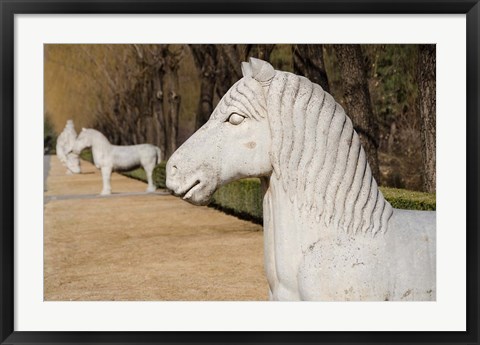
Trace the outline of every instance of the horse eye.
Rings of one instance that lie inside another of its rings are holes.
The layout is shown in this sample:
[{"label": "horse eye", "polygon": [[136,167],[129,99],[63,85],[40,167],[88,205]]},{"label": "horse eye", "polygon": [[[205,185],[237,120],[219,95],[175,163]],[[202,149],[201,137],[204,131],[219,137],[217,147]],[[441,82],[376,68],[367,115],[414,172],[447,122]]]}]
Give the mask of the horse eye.
[{"label": "horse eye", "polygon": [[230,124],[235,125],[239,125],[245,118],[245,117],[240,115],[236,113],[232,113],[227,120]]}]

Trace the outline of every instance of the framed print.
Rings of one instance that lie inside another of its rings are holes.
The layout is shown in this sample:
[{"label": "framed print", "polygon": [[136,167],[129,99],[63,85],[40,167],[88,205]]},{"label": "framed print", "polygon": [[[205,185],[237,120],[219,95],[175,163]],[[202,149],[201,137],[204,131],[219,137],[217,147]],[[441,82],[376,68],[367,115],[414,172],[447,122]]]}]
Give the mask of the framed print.
[{"label": "framed print", "polygon": [[478,189],[479,1],[373,1],[307,2],[203,2],[131,1],[82,3],[66,1],[46,2],[2,1],[1,126],[1,338],[2,344],[43,343],[320,343],[429,343],[478,344]]}]

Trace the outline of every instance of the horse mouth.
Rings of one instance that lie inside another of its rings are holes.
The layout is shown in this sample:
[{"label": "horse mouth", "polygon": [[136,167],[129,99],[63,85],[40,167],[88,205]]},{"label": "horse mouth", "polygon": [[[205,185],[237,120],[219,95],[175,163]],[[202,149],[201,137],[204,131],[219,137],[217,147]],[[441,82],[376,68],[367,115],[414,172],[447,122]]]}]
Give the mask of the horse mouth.
[{"label": "horse mouth", "polygon": [[182,193],[181,192],[180,196],[183,194],[182,200],[190,200],[194,192],[200,188],[200,180],[196,180],[189,188]]},{"label": "horse mouth", "polygon": [[213,192],[210,185],[201,181],[202,180],[198,179],[191,183],[188,187],[181,190],[174,191],[174,195],[181,197],[185,201],[198,206],[203,206],[208,204],[210,200],[211,195]]}]

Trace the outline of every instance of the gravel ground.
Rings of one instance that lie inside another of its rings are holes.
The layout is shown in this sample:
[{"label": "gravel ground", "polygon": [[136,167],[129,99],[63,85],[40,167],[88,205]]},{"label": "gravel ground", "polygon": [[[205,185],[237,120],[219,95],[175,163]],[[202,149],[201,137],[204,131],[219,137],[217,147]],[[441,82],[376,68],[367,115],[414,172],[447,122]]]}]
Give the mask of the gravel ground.
[{"label": "gravel ground", "polygon": [[80,300],[100,301],[123,300],[149,301],[182,300],[186,301],[201,300],[268,300],[268,289],[263,268],[263,247],[261,226],[232,217],[211,208],[193,206],[161,190],[151,194],[145,194],[146,184],[117,174],[112,175],[113,196],[101,197],[97,195],[101,189],[101,176],[95,167],[89,163],[82,161],[82,174],[67,176],[56,156],[52,156],[43,171],[48,173],[45,195],[44,248],[44,300],[51,301]]}]

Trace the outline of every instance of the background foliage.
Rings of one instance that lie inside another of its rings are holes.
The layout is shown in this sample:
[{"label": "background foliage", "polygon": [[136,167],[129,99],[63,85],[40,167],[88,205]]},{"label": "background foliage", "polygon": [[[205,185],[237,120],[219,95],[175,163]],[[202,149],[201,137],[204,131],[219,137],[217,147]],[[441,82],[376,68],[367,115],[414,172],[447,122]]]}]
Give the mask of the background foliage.
[{"label": "background foliage", "polygon": [[[276,69],[294,71],[292,45],[219,45],[212,47],[215,70],[208,73],[191,46],[184,45],[59,45],[45,45],[45,124],[45,135],[54,135],[62,130],[67,119],[73,119],[78,132],[81,127],[92,127],[102,130],[114,144],[134,144],[142,142],[150,142],[159,146],[169,155],[197,129],[197,121],[201,110],[199,106],[202,83],[209,73],[214,74],[213,108],[223,94],[238,77],[240,67],[239,62],[251,56],[267,55],[269,60]],[[378,127],[378,152],[380,171],[380,185],[413,190],[422,190],[422,180],[420,170],[422,164],[417,81],[418,45],[383,45],[361,45],[367,73],[369,90],[373,109],[374,120]],[[323,50],[326,70],[330,86],[330,93],[342,105],[344,91],[336,54],[332,45],[323,45]],[[178,116],[176,127],[173,119]]]}]

